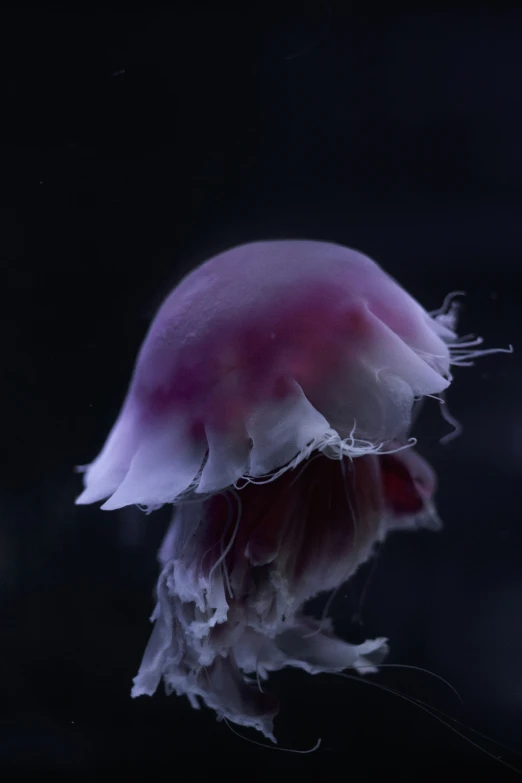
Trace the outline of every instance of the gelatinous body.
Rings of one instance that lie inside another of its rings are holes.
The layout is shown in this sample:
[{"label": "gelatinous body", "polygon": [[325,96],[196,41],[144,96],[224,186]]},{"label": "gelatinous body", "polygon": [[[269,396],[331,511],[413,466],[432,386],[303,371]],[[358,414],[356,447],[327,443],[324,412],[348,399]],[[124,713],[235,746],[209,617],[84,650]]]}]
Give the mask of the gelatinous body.
[{"label": "gelatinous body", "polygon": [[253,243],[219,254],[186,277],[161,306],[141,349],[123,409],[99,457],[85,471],[85,489],[76,502],[82,504],[104,500],[104,510],[136,504],[152,509],[173,502],[175,516],[160,553],[161,566],[154,628],[132,695],[152,694],[163,677],[168,690],[188,695],[195,707],[200,697],[222,717],[258,729],[273,740],[272,721],[278,707],[271,696],[253,686],[251,680],[286,666],[298,666],[312,673],[354,667],[365,673],[381,661],[387,650],[386,639],[376,639],[354,646],[336,638],[330,623],[303,616],[304,601],[347,580],[392,528],[438,527],[433,501],[435,475],[408,443],[413,405],[421,397],[442,394],[451,382],[450,365],[475,355],[472,344],[457,342],[453,310],[432,317],[368,257],[347,248],[322,242],[282,241]]}]

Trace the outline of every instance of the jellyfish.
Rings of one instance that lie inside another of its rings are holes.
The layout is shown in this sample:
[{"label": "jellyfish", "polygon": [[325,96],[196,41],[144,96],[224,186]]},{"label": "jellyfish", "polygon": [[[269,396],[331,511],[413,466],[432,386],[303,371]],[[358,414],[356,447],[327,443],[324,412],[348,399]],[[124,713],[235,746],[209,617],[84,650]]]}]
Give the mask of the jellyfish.
[{"label": "jellyfish", "polygon": [[280,706],[268,690],[257,686],[274,671],[293,666],[312,674],[353,668],[363,674],[374,672],[389,651],[385,637],[353,645],[337,636],[330,620],[306,614],[307,601],[321,593],[335,590],[351,578],[392,530],[441,527],[434,504],[436,474],[415,450],[411,432],[413,411],[424,397],[442,398],[452,380],[451,365],[467,364],[482,353],[479,340],[456,337],[457,310],[451,301],[431,315],[370,258],[347,247],[313,240],[256,241],[214,256],[182,280],[160,308],[141,347],[124,405],[99,456],[84,469],[84,489],[76,504],[103,502],[104,511],[136,505],[149,512],[165,504],[173,504],[173,518],[159,553],[160,570],[151,636],[132,689],[132,696],[153,695],[162,680],[168,693],[186,695],[194,709],[206,704],[221,719],[256,729],[275,743],[273,723]]}]

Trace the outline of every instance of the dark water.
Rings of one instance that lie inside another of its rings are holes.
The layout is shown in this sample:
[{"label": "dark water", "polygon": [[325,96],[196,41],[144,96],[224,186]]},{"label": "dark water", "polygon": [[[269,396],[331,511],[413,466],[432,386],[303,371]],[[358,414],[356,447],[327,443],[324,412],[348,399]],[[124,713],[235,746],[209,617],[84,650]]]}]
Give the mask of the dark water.
[{"label": "dark water", "polygon": [[[141,779],[157,775],[206,777],[215,767],[236,776],[265,780],[271,769],[310,771],[325,778],[431,780],[453,770],[480,780],[516,777],[414,705],[374,687],[339,678],[284,671],[270,681],[283,706],[275,728],[283,746],[305,749],[322,737],[321,749],[308,757],[264,749],[237,738],[208,711],[193,712],[185,700],[162,695],[131,701],[129,693],[148,635],[158,547],[169,517],[165,510],[148,517],[133,508],[111,513],[72,505],[81,485],[72,468],[95,457],[122,401],[138,346],[159,302],[186,270],[222,249],[252,239],[298,237],[335,241],[362,249],[378,261],[430,310],[439,306],[448,290],[466,289],[461,331],[482,334],[490,347],[521,343],[522,165],[522,12],[500,7],[463,11],[424,4],[422,12],[397,3],[387,13],[367,4],[307,3],[288,11],[257,4],[241,12],[219,3],[169,10],[68,9],[0,11],[0,195],[0,256],[2,260],[3,445],[0,540],[1,697],[0,770],[6,776],[88,778],[111,772]],[[518,352],[484,358],[473,368],[458,370],[448,401],[465,432],[447,447],[437,441],[447,430],[433,400],[420,419],[420,449],[440,474],[439,506],[444,532],[395,535],[386,545],[367,583],[369,568],[335,599],[331,612],[346,639],[388,635],[392,651],[389,662],[429,668],[459,689],[464,705],[441,682],[420,672],[388,668],[371,680],[419,698],[522,753],[522,372]],[[468,732],[483,747],[522,769],[522,759]],[[353,621],[363,594],[362,627]]]}]

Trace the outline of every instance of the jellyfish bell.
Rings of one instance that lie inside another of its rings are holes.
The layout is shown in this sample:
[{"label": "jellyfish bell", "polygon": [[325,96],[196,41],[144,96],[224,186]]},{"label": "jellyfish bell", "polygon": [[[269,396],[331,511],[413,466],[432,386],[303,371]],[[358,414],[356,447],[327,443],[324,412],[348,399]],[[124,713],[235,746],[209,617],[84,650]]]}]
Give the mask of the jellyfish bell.
[{"label": "jellyfish bell", "polygon": [[108,498],[102,508],[108,510],[134,504],[154,507],[178,500],[189,492],[215,492],[233,485],[241,478],[266,475],[312,450],[343,441],[342,453],[368,453],[393,439],[406,439],[414,398],[441,393],[450,384],[450,345],[455,339],[454,331],[427,312],[371,260],[357,251],[326,243],[301,241],[255,242],[218,255],[187,276],[160,307],[140,352],[125,404],[101,454],[85,471],[85,489],[76,502],[83,505]]},{"label": "jellyfish bell", "polygon": [[173,502],[174,518],[161,549],[154,628],[132,691],[134,696],[154,693],[162,678],[168,691],[187,695],[195,708],[201,700],[221,717],[259,730],[272,740],[276,701],[254,685],[275,670],[291,665],[313,673],[354,668],[365,674],[375,669],[387,652],[387,640],[379,638],[354,646],[338,638],[329,619],[316,620],[304,614],[304,604],[319,592],[338,589],[366,561],[390,530],[441,526],[433,504],[436,476],[408,441],[414,405],[424,397],[443,394],[451,382],[451,366],[480,356],[476,341],[458,342],[452,306],[431,315],[368,257],[347,248],[322,242],[280,241],[245,244],[216,256],[187,276],[163,303],[142,345],[124,406],[99,456],[84,472],[84,490],[76,502],[81,505],[103,500],[106,511],[134,504],[151,509]]}]

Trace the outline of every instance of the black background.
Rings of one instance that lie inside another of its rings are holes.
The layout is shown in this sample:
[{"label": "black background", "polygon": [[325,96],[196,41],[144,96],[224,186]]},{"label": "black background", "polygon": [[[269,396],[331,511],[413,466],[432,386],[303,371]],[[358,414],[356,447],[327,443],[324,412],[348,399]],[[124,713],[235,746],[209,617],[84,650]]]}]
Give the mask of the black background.
[{"label": "black background", "polygon": [[[321,749],[305,756],[259,747],[235,736],[208,711],[193,712],[185,700],[159,694],[133,701],[129,693],[148,635],[158,546],[169,516],[166,510],[147,517],[132,508],[112,513],[72,505],[82,483],[72,469],[96,456],[122,401],[137,350],[159,302],[187,270],[216,252],[248,240],[293,237],[329,240],[356,247],[374,257],[428,308],[437,308],[449,290],[466,289],[461,331],[484,334],[488,346],[515,345],[515,355],[486,357],[473,368],[457,370],[449,406],[465,428],[461,438],[443,447],[437,441],[447,430],[433,400],[420,423],[420,451],[432,461],[440,477],[438,503],[445,530],[390,538],[376,564],[362,606],[363,627],[351,621],[367,582],[368,568],[334,602],[333,615],[344,638],[390,637],[390,662],[425,667],[450,680],[464,698],[463,706],[443,683],[419,671],[388,668],[372,679],[436,706],[458,720],[522,752],[522,432],[520,338],[522,223],[522,12],[503,5],[446,9],[438,3],[376,5],[338,1],[279,4],[198,4],[125,9],[92,6],[2,9],[0,13],[0,257],[2,262],[3,452],[0,503],[0,771],[10,776],[63,775],[66,779],[124,774],[136,779],[209,779],[213,772],[262,780],[274,770],[333,779],[438,780],[450,771],[490,780],[517,777],[415,706],[374,687],[339,678],[284,671],[270,681],[283,706],[275,728],[282,746],[306,750],[322,737]],[[472,740],[522,769],[522,759],[467,731]]]}]

